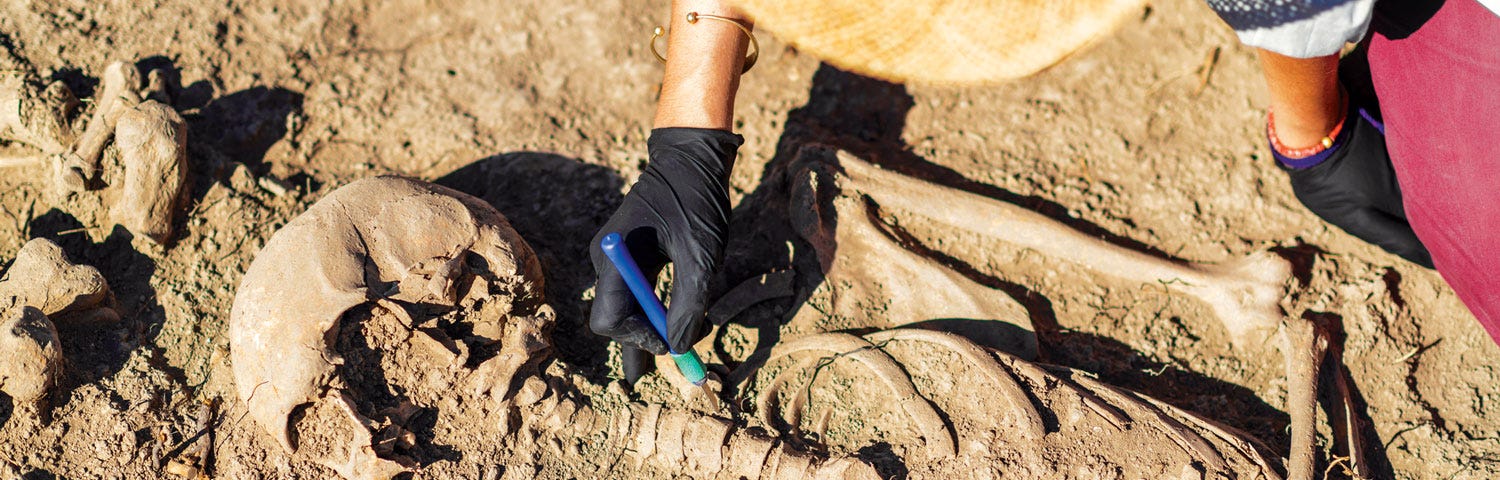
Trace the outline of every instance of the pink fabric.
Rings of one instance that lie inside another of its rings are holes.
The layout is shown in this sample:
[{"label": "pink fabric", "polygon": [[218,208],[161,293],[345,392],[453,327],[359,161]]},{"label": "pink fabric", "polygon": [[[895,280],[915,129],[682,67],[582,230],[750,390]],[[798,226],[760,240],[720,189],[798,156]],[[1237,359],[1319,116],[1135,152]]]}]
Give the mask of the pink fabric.
[{"label": "pink fabric", "polygon": [[1376,34],[1368,48],[1372,74],[1386,124],[1387,142],[1402,190],[1407,215],[1417,235],[1430,251],[1437,269],[1496,342],[1500,344],[1500,18],[1474,0],[1447,0],[1437,14],[1406,39],[1392,39]]}]

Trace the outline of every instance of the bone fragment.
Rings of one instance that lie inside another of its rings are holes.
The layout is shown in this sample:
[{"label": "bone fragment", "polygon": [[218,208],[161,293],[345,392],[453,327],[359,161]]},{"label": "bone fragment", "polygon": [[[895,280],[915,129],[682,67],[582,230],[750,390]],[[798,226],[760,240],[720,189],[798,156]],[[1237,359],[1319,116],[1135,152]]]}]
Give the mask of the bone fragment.
[{"label": "bone fragment", "polygon": [[[1374,478],[1370,463],[1365,452],[1366,447],[1360,427],[1360,422],[1350,387],[1347,372],[1337,366],[1342,366],[1341,360],[1332,363],[1338,371],[1334,372],[1336,393],[1340,398],[1338,416],[1333,420],[1335,432],[1343,431],[1348,452],[1350,469],[1353,473],[1353,478],[1357,480],[1365,480]],[[1335,347],[1331,353],[1337,361],[1341,356],[1341,349]]]},{"label": "bone fragment", "polygon": [[170,105],[172,102],[169,91],[168,78],[169,72],[162,69],[153,69],[147,73],[145,85],[138,95],[143,101],[153,101]]},{"label": "bone fragment", "polygon": [[634,417],[640,420],[635,426],[636,440],[634,444],[635,457],[638,462],[650,457],[657,451],[657,442],[656,438],[662,411],[662,406],[658,404],[651,404],[644,407],[632,406]]},{"label": "bone fragment", "polygon": [[140,72],[132,65],[116,61],[106,67],[101,81],[100,92],[94,97],[95,109],[82,135],[65,156],[57,176],[58,185],[68,191],[81,191],[87,188],[87,183],[98,175],[103,151],[113,135],[119,116],[140,102],[139,92],[142,82]]},{"label": "bone fragment", "polygon": [[50,320],[39,310],[33,307],[13,303],[8,298],[0,300],[0,336],[0,369],[0,391],[11,397],[17,407],[12,416],[45,415],[48,407],[46,401],[60,378],[64,363],[56,329]]},{"label": "bone fragment", "polygon": [[[534,314],[527,316],[512,316],[506,319],[506,327],[503,331],[500,351],[496,356],[478,366],[467,380],[474,395],[487,393],[492,400],[497,402],[506,399],[510,394],[517,373],[527,366],[535,364],[543,359],[543,353],[550,347],[543,330],[555,320],[555,313],[549,305],[540,305]],[[525,382],[529,382],[533,379],[529,378]],[[543,382],[536,383],[545,386]]]},{"label": "bone fragment", "polygon": [[189,172],[187,150],[186,126],[180,115],[170,106],[149,99],[133,108],[123,109],[118,119],[115,141],[120,151],[125,170],[122,195],[111,209],[111,218],[134,233],[146,237],[159,244],[166,244],[172,235],[175,215],[184,205]]},{"label": "bone fragment", "polygon": [[881,478],[877,471],[869,464],[848,458],[840,458],[828,461],[819,466],[812,478],[816,480],[876,480]]},{"label": "bone fragment", "polygon": [[802,480],[808,477],[806,472],[811,465],[811,459],[806,456],[792,450],[787,443],[781,443],[773,454],[776,459],[770,478],[777,480]]},{"label": "bone fragment", "polygon": [[42,89],[30,73],[16,71],[0,71],[0,140],[23,143],[49,154],[62,153],[73,140],[74,135],[68,118],[77,107],[79,101],[63,83],[55,82]]},{"label": "bone fragment", "polygon": [[0,168],[22,168],[43,165],[46,163],[46,157],[35,155],[26,155],[0,154]]},{"label": "bone fragment", "polygon": [[[17,304],[35,307],[49,317],[61,320],[72,318],[70,314],[85,313],[97,309],[109,309],[112,302],[109,287],[101,273],[92,266],[75,264],[69,260],[61,248],[50,240],[38,238],[27,242],[18,253],[13,263],[0,279],[0,303],[11,297],[17,300]],[[110,317],[106,315],[98,318],[105,319]]]},{"label": "bone fragment", "polygon": [[1231,262],[1215,265],[1171,261],[1119,246],[1080,232],[1036,212],[994,199],[914,179],[884,170],[845,152],[838,152],[837,163],[852,184],[850,188],[867,195],[883,207],[899,209],[996,240],[1031,249],[1050,257],[1078,264],[1105,275],[1142,283],[1169,285],[1196,297],[1212,308],[1237,344],[1274,330],[1284,316],[1278,304],[1284,295],[1291,272],[1289,263],[1271,253],[1257,253]]},{"label": "bone fragment", "polygon": [[684,433],[688,420],[688,416],[685,412],[678,410],[669,410],[662,413],[656,431],[656,451],[653,460],[662,465],[678,465],[685,461],[684,442]]},{"label": "bone fragment", "polygon": [[721,419],[707,416],[696,416],[689,420],[684,432],[683,444],[689,471],[718,472],[724,467],[725,460],[724,447],[733,425]]},{"label": "bone fragment", "polygon": [[356,412],[353,406],[353,399],[343,392],[337,392],[320,401],[329,402],[345,415],[342,419],[352,425],[353,437],[347,440],[342,451],[336,450],[326,457],[320,458],[316,461],[340,474],[343,478],[353,480],[388,480],[402,473],[411,471],[411,466],[404,465],[400,462],[382,458],[377,455],[369,427],[370,421]]},{"label": "bone fragment", "polygon": [[776,445],[775,441],[767,437],[759,435],[739,434],[731,438],[727,444],[728,458],[726,473],[734,478],[758,478],[771,452]]}]

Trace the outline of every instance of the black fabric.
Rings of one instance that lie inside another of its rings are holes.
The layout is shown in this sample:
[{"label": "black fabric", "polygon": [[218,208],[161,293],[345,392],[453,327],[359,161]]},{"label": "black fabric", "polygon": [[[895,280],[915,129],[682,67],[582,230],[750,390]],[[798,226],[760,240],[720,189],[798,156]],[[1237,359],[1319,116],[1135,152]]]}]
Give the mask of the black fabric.
[{"label": "black fabric", "polygon": [[1352,102],[1344,127],[1348,134],[1329,158],[1317,165],[1303,169],[1292,169],[1278,163],[1288,174],[1296,197],[1313,213],[1350,234],[1428,269],[1433,267],[1430,254],[1417,238],[1405,216],[1401,192],[1386,148],[1384,134],[1362,116]]},{"label": "black fabric", "polygon": [[1209,6],[1229,25],[1237,31],[1264,28],[1272,28],[1289,23],[1304,20],[1326,11],[1354,1],[1352,0],[1206,0]]},{"label": "black fabric", "polygon": [[[682,353],[700,338],[706,309],[708,283],[722,260],[729,218],[728,174],[743,137],[726,131],[689,128],[654,129],[648,141],[649,164],[618,209],[596,235],[589,250],[597,276],[595,297],[591,310],[590,327],[595,333],[609,337],[625,346],[660,355],[671,349]],[[669,262],[674,266],[668,308],[668,342],[663,342],[645,319],[640,308],[618,272],[599,248],[599,240],[610,232],[618,232],[648,279],[654,279]],[[627,351],[627,373],[639,375],[644,367],[636,365],[644,355]]]},{"label": "black fabric", "polygon": [[1381,0],[1376,2],[1372,17],[1372,28],[1375,32],[1393,40],[1403,39],[1408,37],[1419,29],[1439,11],[1444,4],[1446,0]]}]

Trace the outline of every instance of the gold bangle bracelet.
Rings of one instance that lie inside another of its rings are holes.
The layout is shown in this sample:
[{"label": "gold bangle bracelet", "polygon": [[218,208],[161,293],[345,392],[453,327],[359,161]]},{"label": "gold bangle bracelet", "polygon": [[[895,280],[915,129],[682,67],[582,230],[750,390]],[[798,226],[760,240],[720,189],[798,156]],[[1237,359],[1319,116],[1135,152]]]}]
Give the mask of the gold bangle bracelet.
[{"label": "gold bangle bracelet", "polygon": [[[696,12],[691,12],[686,15],[686,21],[690,24],[694,24],[700,19],[709,19],[724,22],[734,26],[744,33],[750,40],[750,49],[745,58],[741,74],[747,72],[754,66],[758,59],[759,51],[758,41],[748,27],[736,20],[730,18],[714,15],[700,14]],[[657,50],[655,43],[658,38],[666,35],[666,31],[662,26],[658,26],[653,30],[653,34],[649,43],[651,52],[661,63],[666,63],[666,58]]]}]

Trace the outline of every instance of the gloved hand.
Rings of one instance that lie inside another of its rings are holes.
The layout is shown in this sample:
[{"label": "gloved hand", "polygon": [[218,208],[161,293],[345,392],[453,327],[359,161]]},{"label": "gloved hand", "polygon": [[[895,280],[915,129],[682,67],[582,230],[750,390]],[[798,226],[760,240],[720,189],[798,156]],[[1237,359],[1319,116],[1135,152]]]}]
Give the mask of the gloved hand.
[{"label": "gloved hand", "polygon": [[[671,350],[682,353],[700,338],[707,306],[707,286],[722,259],[729,219],[728,176],[738,147],[743,143],[742,137],[727,131],[691,128],[654,128],[648,142],[649,164],[618,209],[595,236],[589,251],[597,275],[595,297],[591,310],[590,327],[593,332],[617,340],[625,349],[626,380],[633,383],[645,370],[643,350],[660,356]],[[675,267],[668,307],[668,342],[663,342],[647,321],[620,274],[598,246],[603,236],[618,231],[647,279],[654,279],[669,261]]]},{"label": "gloved hand", "polygon": [[1343,127],[1331,148],[1306,159],[1288,159],[1272,149],[1278,165],[1288,173],[1295,196],[1313,213],[1350,234],[1419,265],[1434,268],[1430,254],[1414,233],[1405,216],[1401,192],[1386,148],[1383,126],[1375,122],[1369,112],[1352,100]]}]

